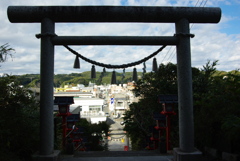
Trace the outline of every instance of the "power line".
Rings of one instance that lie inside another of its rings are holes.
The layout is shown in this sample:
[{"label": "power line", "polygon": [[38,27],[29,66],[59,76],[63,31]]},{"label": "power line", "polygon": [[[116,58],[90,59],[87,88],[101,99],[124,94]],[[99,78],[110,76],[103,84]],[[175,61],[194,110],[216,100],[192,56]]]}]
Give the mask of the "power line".
[{"label": "power line", "polygon": [[[206,4],[208,0],[204,1],[205,0],[202,0],[199,6],[197,7],[202,7],[200,6],[205,7]],[[176,46],[175,49],[174,49],[169,57],[170,58],[171,57],[171,59],[169,59],[169,61],[170,63],[174,57],[175,53],[173,52],[176,50]],[[198,0],[196,4],[195,3],[195,7],[198,5],[199,1],[200,0]],[[190,30],[191,30],[194,24],[195,23],[193,23],[190,28]]]},{"label": "power line", "polygon": [[[208,0],[206,0],[204,3],[204,0],[202,0],[202,1],[198,7],[202,7],[200,6],[203,4],[202,8],[203,6],[204,8]],[[193,27],[194,23],[193,23],[190,28],[191,29]],[[198,3],[199,1],[199,0],[196,2]],[[197,3],[195,6],[196,8]]]},{"label": "power line", "polygon": [[168,51],[165,55],[161,63],[162,63],[170,51],[172,47],[173,46],[171,46]]},{"label": "power line", "polygon": [[[175,53],[176,49],[176,46],[172,51],[172,52],[168,58],[169,61],[170,59],[169,63],[175,55],[176,51]],[[171,56],[171,60],[170,58]]]},{"label": "power line", "polygon": [[208,1],[209,0],[206,0],[203,7],[205,7],[205,6]]},{"label": "power line", "polygon": [[196,4],[195,3],[195,8],[199,2],[199,0],[198,0]]}]

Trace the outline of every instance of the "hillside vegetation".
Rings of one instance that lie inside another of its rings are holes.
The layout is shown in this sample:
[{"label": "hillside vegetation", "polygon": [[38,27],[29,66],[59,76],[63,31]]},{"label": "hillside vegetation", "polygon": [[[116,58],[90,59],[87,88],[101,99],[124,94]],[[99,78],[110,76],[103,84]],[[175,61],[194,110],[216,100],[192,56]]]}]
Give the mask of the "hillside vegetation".
[{"label": "hillside vegetation", "polygon": [[[112,75],[112,72],[106,72],[102,78],[102,80],[100,77],[102,73],[100,72],[96,72],[96,77],[95,79],[91,79],[91,74],[90,70],[85,72],[80,73],[62,74],[58,74],[54,75],[54,87],[60,87],[66,85],[72,85],[74,86],[78,84],[83,84],[88,87],[89,82],[96,83],[97,85],[104,84],[110,84]],[[21,75],[17,76],[18,81],[25,87],[40,87],[40,75],[38,74],[24,74],[26,75]],[[120,73],[116,72],[117,79],[117,83],[119,84],[126,83],[132,81],[132,72],[126,72],[125,75],[124,79],[123,77],[123,73]],[[240,75],[239,71],[234,70],[229,72],[223,71],[216,71],[213,76],[225,76],[232,73],[239,75]],[[138,72],[138,77],[142,77],[142,72]]]},{"label": "hillside vegetation", "polygon": [[[100,77],[102,73],[100,72],[96,72],[96,77],[95,79],[91,79],[91,73],[90,71],[86,71],[86,72],[79,73],[63,74],[58,74],[54,75],[54,87],[60,87],[66,85],[71,85],[84,84],[86,87],[89,83],[90,82],[98,84],[96,85],[103,84],[110,84],[111,82],[112,72],[106,72],[102,78]],[[21,84],[25,87],[40,87],[40,75],[38,74],[24,74],[26,75],[21,75],[17,76],[17,77]],[[124,79],[121,73],[116,72],[117,83],[119,84],[126,83],[132,80],[132,72],[126,72],[125,75]],[[138,72],[138,76],[142,76],[142,72]]]}]

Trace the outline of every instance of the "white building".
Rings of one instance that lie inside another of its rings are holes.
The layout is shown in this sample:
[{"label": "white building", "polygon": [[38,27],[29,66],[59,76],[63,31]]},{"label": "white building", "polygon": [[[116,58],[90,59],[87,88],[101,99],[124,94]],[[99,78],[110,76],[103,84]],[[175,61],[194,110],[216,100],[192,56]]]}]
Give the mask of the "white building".
[{"label": "white building", "polygon": [[66,96],[70,96],[84,98],[92,98],[93,97],[93,93],[91,92],[58,92],[53,94],[55,95],[53,96],[64,96],[62,97]]},{"label": "white building", "polygon": [[98,123],[102,121],[106,121],[106,117],[104,111],[103,113],[104,99],[94,98],[79,98],[75,97],[74,100],[74,104],[70,105],[70,110],[75,108],[80,107],[80,116],[81,118],[85,118],[92,123]]},{"label": "white building", "polygon": [[125,93],[115,93],[114,96],[114,101],[113,106],[114,104],[115,117],[118,117],[123,116],[123,115],[125,112],[129,107],[129,96]]},{"label": "white building", "polygon": [[135,98],[132,92],[132,88],[129,88],[129,85],[125,84],[121,85],[104,85],[98,86],[94,85],[91,87],[82,87],[79,92],[70,92],[71,90],[68,92],[60,92],[54,93],[54,96],[73,96],[74,98],[74,102],[75,103],[70,106],[70,112],[77,108],[80,108],[80,117],[82,118],[86,118],[89,122],[93,123],[97,123],[101,121],[106,121],[107,117],[107,115],[113,116],[114,118],[118,118],[122,116],[129,107],[129,103],[133,103]]},{"label": "white building", "polygon": [[[104,111],[103,113],[104,99],[96,98],[95,99],[96,92],[95,92],[93,87],[85,87],[81,89],[81,92],[60,92],[54,93],[54,96],[70,96],[74,97],[74,104],[70,105],[70,112],[75,111],[77,110],[75,109],[80,109],[80,117],[82,118],[86,118],[89,122],[94,123],[98,123],[101,121],[106,121],[106,117]],[[55,112],[57,109],[58,111],[58,108],[56,104],[54,107]]]}]

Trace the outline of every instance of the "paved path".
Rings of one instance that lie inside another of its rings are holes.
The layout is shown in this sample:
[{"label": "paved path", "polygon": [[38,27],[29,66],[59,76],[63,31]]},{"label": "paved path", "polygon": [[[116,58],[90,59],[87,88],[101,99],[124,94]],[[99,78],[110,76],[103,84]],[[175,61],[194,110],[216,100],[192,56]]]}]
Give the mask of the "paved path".
[{"label": "paved path", "polygon": [[120,122],[124,121],[123,120],[122,118],[117,119],[113,119],[109,117],[108,120],[110,123],[111,121],[110,130],[109,136],[110,140],[108,140],[108,150],[111,151],[124,151],[124,146],[129,146],[128,141],[126,135],[126,133],[124,133],[123,128],[125,126],[121,125],[120,126]]}]

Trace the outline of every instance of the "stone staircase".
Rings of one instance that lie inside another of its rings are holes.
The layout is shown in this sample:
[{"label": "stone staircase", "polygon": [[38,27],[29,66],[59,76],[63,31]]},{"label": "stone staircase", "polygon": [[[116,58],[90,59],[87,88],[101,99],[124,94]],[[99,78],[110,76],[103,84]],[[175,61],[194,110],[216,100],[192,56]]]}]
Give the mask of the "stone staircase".
[{"label": "stone staircase", "polygon": [[159,154],[159,152],[153,151],[91,151],[87,152],[77,152],[73,155],[63,155],[60,157],[61,161],[172,161],[173,157],[171,154],[167,154],[163,155]]}]

